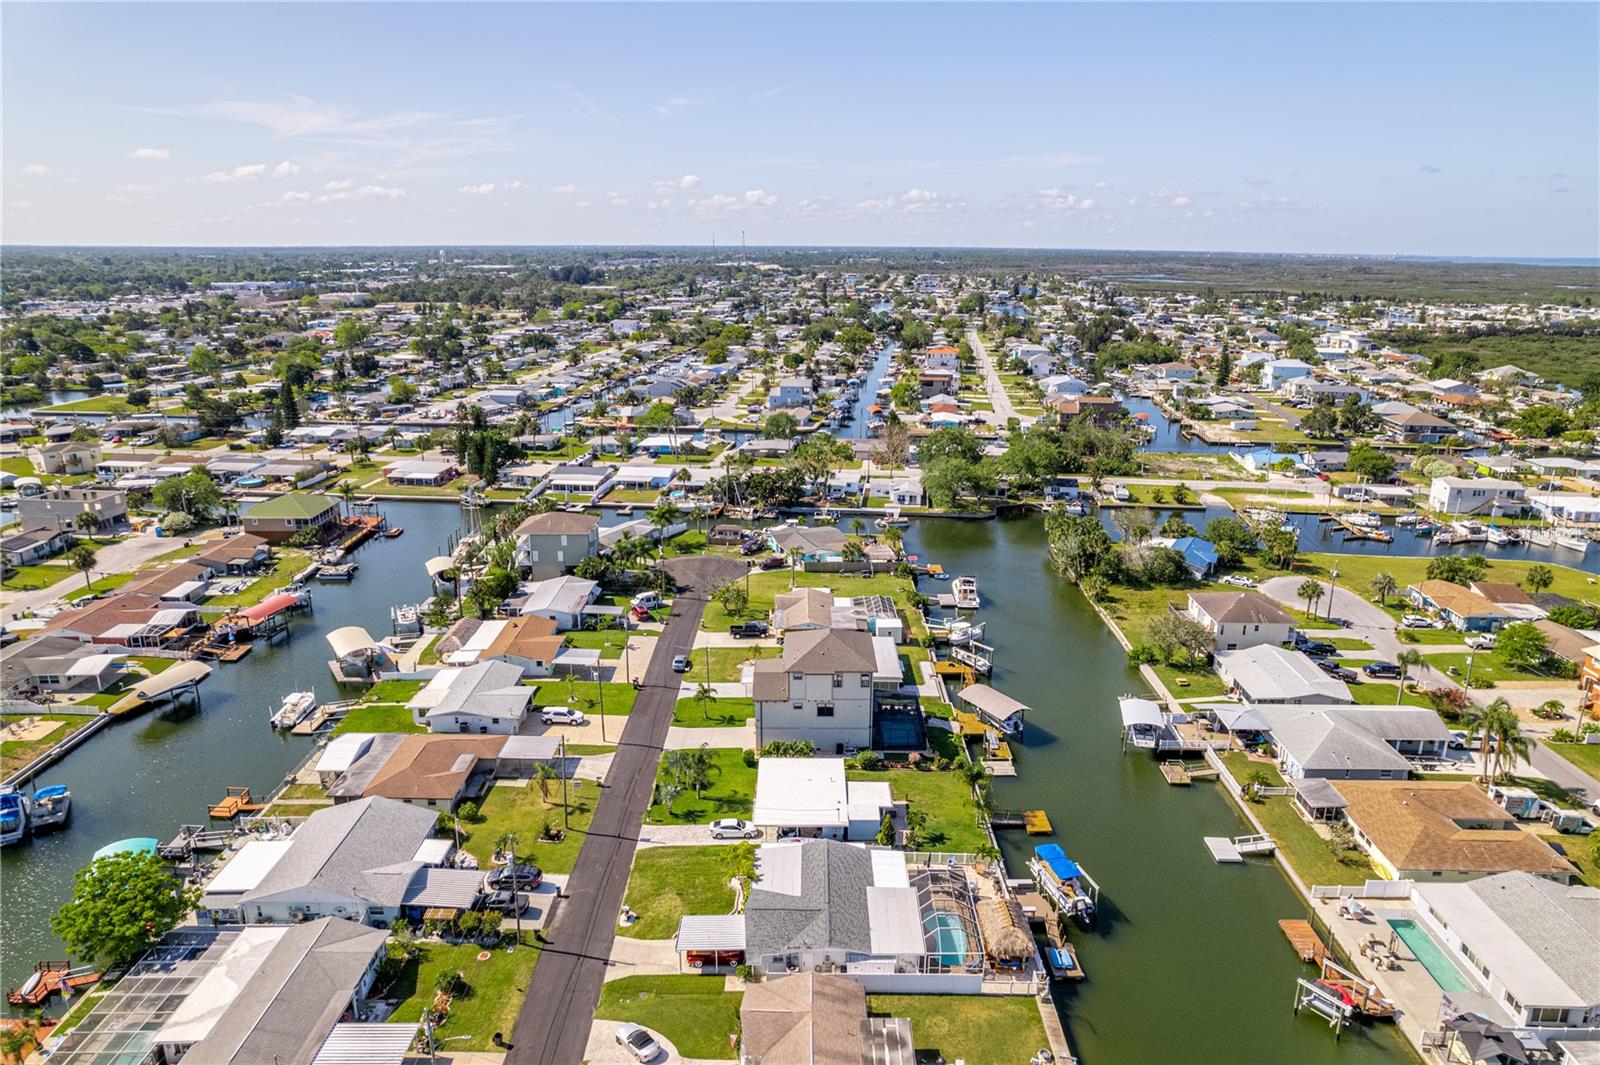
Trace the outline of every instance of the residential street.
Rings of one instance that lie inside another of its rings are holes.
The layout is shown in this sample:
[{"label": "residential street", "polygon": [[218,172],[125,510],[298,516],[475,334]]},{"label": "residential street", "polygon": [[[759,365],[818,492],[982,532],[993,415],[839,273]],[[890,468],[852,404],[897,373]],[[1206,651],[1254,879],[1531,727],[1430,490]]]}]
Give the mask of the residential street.
[{"label": "residential street", "polygon": [[[134,571],[157,557],[179,549],[183,542],[172,538],[159,538],[152,535],[137,535],[120,542],[96,548],[96,561],[92,576]],[[0,606],[0,620],[8,621],[30,610],[34,610],[66,595],[82,591],[82,575],[75,571],[67,577],[45,588],[15,593],[7,591]],[[211,538],[221,535],[217,531]]]},{"label": "residential street", "polygon": [[[1342,619],[1349,623],[1339,636],[1366,641],[1373,647],[1372,653],[1351,653],[1353,657],[1364,658],[1374,657],[1391,663],[1395,662],[1403,647],[1397,638],[1395,620],[1378,606],[1352,591],[1341,587],[1334,587],[1331,602],[1327,595],[1329,582],[1320,581],[1325,595],[1316,603],[1319,616]],[[1288,576],[1267,579],[1260,584],[1259,590],[1282,605],[1304,610],[1305,602],[1298,597],[1297,589],[1306,578]],[[1423,667],[1408,675],[1427,687],[1456,684],[1451,678],[1433,668]],[[1451,650],[1447,646],[1429,650]]]},{"label": "residential street", "polygon": [[545,945],[513,1030],[506,1065],[564,1065],[584,1060],[601,988],[643,818],[652,798],[657,765],[670,727],[680,684],[670,665],[673,656],[690,652],[712,586],[745,570],[742,563],[715,557],[673,559],[668,569],[689,590],[678,595],[612,763],[607,782],[571,876],[568,895],[557,904]]},{"label": "residential street", "polygon": [[1008,424],[1010,419],[1017,416],[1015,407],[1000,378],[998,370],[982,342],[976,330],[968,330],[967,337],[985,381],[985,388],[994,409],[990,420],[1002,428]]}]

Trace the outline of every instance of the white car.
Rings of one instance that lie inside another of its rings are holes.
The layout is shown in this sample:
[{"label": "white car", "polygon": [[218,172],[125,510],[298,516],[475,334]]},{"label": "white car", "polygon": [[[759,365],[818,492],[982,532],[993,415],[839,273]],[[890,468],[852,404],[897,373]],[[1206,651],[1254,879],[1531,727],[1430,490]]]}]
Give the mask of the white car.
[{"label": "white car", "polygon": [[616,1028],[615,1036],[616,1042],[628,1050],[639,1063],[652,1062],[662,1052],[662,1048],[647,1029],[635,1024],[625,1023]]},{"label": "white car", "polygon": [[1434,622],[1429,618],[1425,616],[1413,614],[1407,614],[1402,617],[1401,622],[1402,626],[1410,628],[1430,628],[1434,627]]},{"label": "white car", "polygon": [[1494,648],[1496,644],[1496,638],[1492,635],[1480,635],[1476,636],[1468,637],[1465,641],[1466,646],[1474,650],[1488,650]]},{"label": "white car", "polygon": [[715,839],[749,839],[760,835],[762,831],[742,819],[730,818],[717,820],[711,823],[710,828],[711,835]]},{"label": "white car", "polygon": [[580,726],[587,723],[586,716],[580,711],[564,706],[551,706],[540,709],[540,716],[543,723],[549,725],[573,725]]},{"label": "white car", "polygon": [[1228,575],[1220,578],[1220,583],[1243,588],[1253,588],[1256,586],[1254,581],[1247,577],[1240,575]]}]

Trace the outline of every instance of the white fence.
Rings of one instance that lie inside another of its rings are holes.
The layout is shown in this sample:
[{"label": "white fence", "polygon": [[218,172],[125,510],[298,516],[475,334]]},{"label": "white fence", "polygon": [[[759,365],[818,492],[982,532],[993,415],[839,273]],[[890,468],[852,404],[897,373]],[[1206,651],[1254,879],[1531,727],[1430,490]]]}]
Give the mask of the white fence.
[{"label": "white fence", "polygon": [[1409,897],[1415,882],[1409,879],[1395,880],[1376,879],[1367,881],[1362,885],[1314,885],[1311,890],[1313,898],[1320,899],[1343,898],[1387,899],[1403,899]]}]

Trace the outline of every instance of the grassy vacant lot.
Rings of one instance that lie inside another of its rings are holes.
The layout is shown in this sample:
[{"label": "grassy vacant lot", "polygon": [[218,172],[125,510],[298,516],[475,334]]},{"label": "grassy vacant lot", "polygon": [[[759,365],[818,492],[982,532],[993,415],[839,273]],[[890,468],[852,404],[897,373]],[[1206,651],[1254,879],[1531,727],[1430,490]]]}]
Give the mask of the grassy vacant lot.
[{"label": "grassy vacant lot", "polygon": [[1437,646],[1462,646],[1468,635],[1455,630],[1423,629],[1397,628],[1396,636],[1400,643],[1422,647]]},{"label": "grassy vacant lot", "polygon": [[[670,812],[660,801],[650,807],[647,816],[648,822],[697,824],[728,817],[750,818],[753,808],[756,768],[744,764],[744,750],[737,748],[714,748],[709,751],[713,761],[709,784],[698,798],[691,789],[677,797]],[[657,788],[668,781],[664,758],[657,776]]]},{"label": "grassy vacant lot", "polygon": [[618,629],[572,631],[567,634],[569,646],[576,648],[600,650],[602,660],[619,659],[628,639],[628,632]]},{"label": "grassy vacant lot", "polygon": [[1576,387],[1585,375],[1600,370],[1600,337],[1538,333],[1521,335],[1497,335],[1469,338],[1441,336],[1416,339],[1406,336],[1402,343],[1403,350],[1431,357],[1459,352],[1475,354],[1485,368],[1511,363],[1549,380]]},{"label": "grassy vacant lot", "polygon": [[733,908],[734,894],[723,866],[730,849],[723,846],[686,847],[666,846],[637,850],[624,902],[640,916],[632,926],[618,928],[618,935],[647,939],[667,939],[675,935],[680,917],[687,914],[717,915],[729,913]]},{"label": "grassy vacant lot", "polygon": [[390,704],[368,704],[352,708],[335,726],[332,732],[333,737],[348,732],[398,733],[421,733],[427,731],[425,727],[415,723],[411,710],[404,705]]},{"label": "grassy vacant lot", "polygon": [[639,694],[631,684],[622,682],[598,682],[575,679],[570,682],[549,680],[537,683],[533,701],[534,706],[570,706],[592,717],[599,714],[602,700],[606,716],[629,715]]},{"label": "grassy vacant lot", "polygon": [[[1564,684],[1576,685],[1576,681],[1562,681],[1547,674],[1514,666],[1506,661],[1498,651],[1479,651],[1473,658],[1471,674],[1474,680],[1481,679],[1497,682],[1504,681],[1542,681],[1557,686]],[[1459,652],[1425,653],[1428,665],[1438,670],[1447,672],[1453,667],[1457,672],[1451,675],[1466,679],[1469,654]]]},{"label": "grassy vacant lot", "polygon": [[749,698],[719,697],[704,705],[692,697],[685,697],[677,701],[672,724],[685,727],[717,727],[738,725],[754,717],[754,700]]},{"label": "grassy vacant lot", "polygon": [[[1397,684],[1391,683],[1366,681],[1358,683],[1348,684],[1356,705],[1391,706],[1396,705]],[[1400,705],[1422,707],[1430,707],[1426,697],[1408,690],[1400,699]]]},{"label": "grassy vacant lot", "polygon": [[[782,651],[781,647],[750,644],[745,646],[698,648],[690,654],[691,668],[683,677],[688,683],[713,682],[734,682],[740,680],[744,664],[755,659],[781,657]],[[709,678],[707,671],[707,658],[709,654]]]},{"label": "grassy vacant lot", "polygon": [[519,860],[531,862],[547,872],[566,873],[572,870],[593,814],[597,791],[593,782],[568,781],[568,830],[564,839],[554,842],[541,839],[542,828],[547,821],[554,830],[562,827],[561,784],[559,780],[548,781],[549,799],[544,799],[536,781],[517,788],[504,783],[496,784],[482,803],[478,821],[462,823],[463,831],[469,834],[463,847],[477,858],[484,869],[490,866],[496,840],[506,831],[517,834],[516,852]]},{"label": "grassy vacant lot", "polygon": [[[1365,855],[1357,851],[1348,852],[1342,859],[1336,859],[1327,841],[1320,837],[1292,806],[1290,796],[1272,796],[1249,805],[1251,810],[1307,885],[1328,884],[1359,884],[1376,875]],[[1244,753],[1235,751],[1222,756],[1224,763],[1235,780],[1242,784],[1257,768],[1267,773],[1269,786],[1284,786],[1284,780],[1272,764],[1248,759]]]},{"label": "grassy vacant lot", "polygon": [[418,957],[408,964],[388,995],[403,998],[390,1020],[415,1023],[434,1000],[436,981],[442,973],[457,972],[466,986],[453,997],[447,1019],[437,1026],[437,1038],[471,1037],[447,1044],[454,1051],[490,1051],[494,1032],[510,1033],[540,953],[530,933],[524,933],[524,944],[509,953],[503,949],[492,950],[486,960],[478,961],[482,948],[475,944],[452,945],[436,942],[423,943]]},{"label": "grassy vacant lot", "polygon": [[958,773],[951,771],[904,769],[874,771],[854,770],[848,772],[848,779],[863,781],[888,781],[894,799],[907,801],[908,811],[920,811],[927,815],[926,835],[922,849],[964,852],[975,851],[988,842],[976,820],[976,811],[970,788]]},{"label": "grassy vacant lot", "polygon": [[[794,588],[815,587],[829,588],[838,596],[888,595],[901,604],[909,603],[913,588],[911,580],[880,573],[872,575],[804,572],[795,570],[793,577]],[[738,621],[766,617],[772,611],[774,596],[790,589],[791,573],[787,568],[773,571],[753,572],[748,579],[750,603],[746,612],[740,617],[731,617],[718,602],[708,603],[700,627],[707,631],[726,631],[729,625]],[[915,619],[907,618],[908,624],[917,625]],[[910,635],[921,635],[918,627]]]},{"label": "grassy vacant lot", "polygon": [[[1314,553],[1302,556],[1294,574],[1325,577],[1330,567],[1339,569],[1338,584],[1371,599],[1370,580],[1378,572],[1387,572],[1395,577],[1402,591],[1409,585],[1425,579],[1429,557],[1338,555]],[[1556,577],[1549,591],[1575,599],[1600,601],[1600,587],[1590,583],[1593,575],[1565,566],[1546,564]],[[1521,583],[1534,562],[1497,560],[1491,557],[1485,581]],[[1388,604],[1394,608],[1398,599],[1391,597]],[[1454,634],[1461,640],[1465,636]]]},{"label": "grassy vacant lot", "polygon": [[0,586],[9,591],[18,592],[35,590],[52,586],[70,576],[78,575],[79,571],[66,564],[58,563],[13,566],[8,569],[9,575]]},{"label": "grassy vacant lot", "polygon": [[1029,996],[867,995],[867,1007],[870,1015],[907,1017],[911,1022],[913,1040],[920,1060],[924,1052],[937,1051],[943,1061],[992,1062],[1026,1062],[1037,1050],[1050,1046],[1036,1002]]},{"label": "grassy vacant lot", "polygon": [[738,1033],[741,993],[725,992],[722,976],[682,975],[627,976],[604,984],[595,1016],[603,1020],[634,1022],[662,1035],[685,1057],[708,1059],[734,1059],[736,1055],[732,1036]]},{"label": "grassy vacant lot", "polygon": [[1600,744],[1558,743],[1551,743],[1547,746],[1582,771],[1600,782]]},{"label": "grassy vacant lot", "polygon": [[54,745],[63,741],[94,719],[94,715],[84,714],[47,714],[43,715],[0,715],[0,723],[8,724],[23,720],[29,716],[36,716],[48,721],[59,722],[58,727],[39,739],[31,741],[10,740],[0,743],[0,776],[8,776]]},{"label": "grassy vacant lot", "polygon": [[363,702],[382,703],[400,703],[407,702],[419,692],[424,685],[423,681],[407,680],[385,680],[372,685],[363,696]]}]

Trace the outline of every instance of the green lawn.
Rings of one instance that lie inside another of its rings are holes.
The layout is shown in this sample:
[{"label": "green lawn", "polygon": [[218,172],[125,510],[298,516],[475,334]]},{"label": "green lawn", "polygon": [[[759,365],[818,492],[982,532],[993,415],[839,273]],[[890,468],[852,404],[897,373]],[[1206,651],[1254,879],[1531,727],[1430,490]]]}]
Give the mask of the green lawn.
[{"label": "green lawn", "polygon": [[[1347,684],[1357,705],[1388,706],[1396,705],[1397,684],[1371,681]],[[1430,707],[1430,703],[1424,696],[1408,690],[1401,698],[1399,705],[1421,707]]]},{"label": "green lawn", "polygon": [[1580,770],[1600,782],[1600,744],[1560,743],[1548,743],[1548,747],[1571,763]]},{"label": "green lawn", "polygon": [[63,741],[95,719],[93,714],[44,714],[40,715],[0,715],[0,722],[8,724],[32,716],[60,723],[58,727],[45,736],[33,741],[6,741],[0,744],[0,776],[8,776],[54,745]]},{"label": "green lawn", "polygon": [[1422,647],[1433,646],[1461,646],[1467,638],[1466,634],[1452,630],[1397,628],[1396,635],[1398,641],[1404,644],[1414,644]]},{"label": "green lawn", "polygon": [[76,576],[82,579],[80,572],[66,564],[35,564],[10,567],[9,574],[0,586],[9,591],[18,592],[30,591],[49,587],[69,577]]},{"label": "green lawn", "polygon": [[704,704],[691,697],[678,699],[675,709],[673,725],[685,727],[717,727],[738,725],[753,718],[755,712],[753,698],[721,697]]},{"label": "green lawn", "polygon": [[388,680],[378,682],[369,688],[363,698],[363,702],[377,702],[392,703],[409,702],[422,688],[425,682],[414,680]]},{"label": "green lawn", "polygon": [[[1543,681],[1558,685],[1565,683],[1576,685],[1575,681],[1563,681],[1548,674],[1513,666],[1496,650],[1477,652],[1473,657],[1471,676],[1474,680],[1483,679],[1496,682],[1503,681]],[[1457,676],[1464,680],[1467,676],[1469,654],[1461,652],[1427,653],[1427,663],[1433,668],[1447,672],[1453,667],[1457,671],[1451,676]]]},{"label": "green lawn", "polygon": [[216,596],[207,599],[205,605],[233,608],[244,608],[257,605],[270,595],[280,590],[309,564],[309,552],[294,548],[276,548],[270,569],[264,570],[257,579],[237,594]]},{"label": "green lawn", "polygon": [[[744,750],[737,748],[714,748],[709,751],[714,763],[709,785],[698,799],[692,790],[677,796],[670,814],[662,803],[657,802],[650,807],[646,820],[652,823],[705,823],[725,817],[750,817],[753,810],[756,768],[744,764]],[[657,775],[657,788],[668,780],[664,756]]]},{"label": "green lawn", "polygon": [[571,631],[567,634],[569,647],[600,650],[602,660],[612,660],[621,658],[623,649],[627,642],[629,634],[623,630],[615,629]]},{"label": "green lawn", "polygon": [[482,803],[478,820],[470,823],[463,820],[462,829],[467,836],[463,848],[478,858],[481,868],[490,866],[496,840],[505,832],[514,832],[518,837],[516,852],[519,860],[533,863],[548,872],[569,873],[574,866],[592,816],[597,796],[595,783],[576,780],[568,780],[568,829],[562,841],[551,841],[540,838],[546,821],[554,829],[562,828],[561,781],[547,781],[550,798],[545,801],[535,780],[524,787],[514,787],[503,782],[495,785]]},{"label": "green lawn", "polygon": [[1350,651],[1367,652],[1373,649],[1369,642],[1355,638],[1339,637],[1324,638],[1319,634],[1309,633],[1313,638],[1324,639],[1341,651]]},{"label": "green lawn", "polygon": [[101,395],[36,409],[40,413],[111,413],[115,411],[132,410],[124,397],[107,395]]},{"label": "green lawn", "polygon": [[412,712],[407,706],[395,704],[364,704],[353,708],[334,726],[331,735],[336,736],[350,732],[393,733],[422,733],[427,731],[426,727],[415,723]]},{"label": "green lawn", "polygon": [[[781,647],[750,644],[745,646],[698,648],[690,654],[691,668],[683,677],[691,684],[707,681],[716,682],[733,682],[741,680],[742,666],[753,659],[781,657],[782,651]],[[709,654],[709,677],[707,671],[707,658]]]},{"label": "green lawn", "polygon": [[[1380,555],[1339,555],[1314,553],[1302,556],[1296,574],[1325,576],[1331,566],[1339,570],[1338,584],[1371,599],[1370,580],[1378,572],[1387,572],[1394,576],[1403,593],[1406,587],[1425,579],[1429,557],[1407,557]],[[1548,591],[1582,601],[1600,599],[1600,588],[1590,583],[1593,577],[1586,572],[1564,566],[1545,563],[1556,579]],[[1534,562],[1498,560],[1490,556],[1485,581],[1521,583]],[[1389,606],[1394,607],[1399,600],[1391,596]],[[1459,640],[1466,637],[1458,633]]]},{"label": "green lawn", "polygon": [[680,917],[687,914],[720,915],[730,913],[734,903],[734,894],[723,864],[730,852],[726,846],[695,847],[665,846],[637,850],[624,902],[640,916],[632,926],[618,928],[617,935],[647,939],[668,939],[675,935]]},{"label": "green lawn", "polygon": [[938,1052],[942,1061],[964,1060],[970,1063],[1024,1063],[1049,1043],[1036,1001],[1029,996],[867,995],[867,1008],[870,1015],[909,1018],[919,1061],[924,1053]]},{"label": "green lawn", "polygon": [[34,468],[30,460],[24,455],[0,457],[0,471],[12,474],[19,477],[34,476]]},{"label": "green lawn", "polygon": [[509,1036],[525,996],[539,953],[531,933],[524,933],[524,944],[510,953],[503,949],[492,950],[486,960],[478,961],[482,948],[475,944],[450,945],[438,942],[422,943],[418,958],[409,963],[388,995],[403,998],[390,1020],[415,1023],[434,1001],[436,979],[445,972],[459,972],[466,988],[453,997],[447,1019],[437,1027],[437,1038],[453,1040],[446,1045],[453,1051],[492,1051],[492,1037],[497,1031]]},{"label": "green lawn", "polygon": [[603,984],[595,1017],[602,1020],[627,1021],[641,1025],[664,1036],[686,1057],[709,1059],[735,1059],[736,1051],[730,1036],[738,1034],[741,993],[725,992],[723,976],[681,975],[629,976]]},{"label": "green lawn", "polygon": [[1207,665],[1196,668],[1181,668],[1158,662],[1152,667],[1172,694],[1179,699],[1203,697],[1220,697],[1228,692],[1226,684]]},{"label": "green lawn", "polygon": [[907,800],[908,812],[919,811],[927,815],[926,836],[921,842],[921,849],[962,852],[973,852],[985,844],[987,839],[977,821],[976,809],[969,785],[956,772],[912,769],[891,769],[878,771],[852,770],[847,773],[848,780],[869,781],[888,781],[895,800]]},{"label": "green lawn", "polygon": [[[1358,851],[1349,852],[1341,859],[1336,859],[1327,841],[1320,837],[1293,807],[1289,796],[1273,796],[1248,806],[1276,842],[1280,850],[1307,885],[1330,884],[1360,884],[1376,875],[1365,855]],[[1223,762],[1236,781],[1243,782],[1257,768],[1267,772],[1269,786],[1283,786],[1284,780],[1271,763],[1249,760],[1242,752],[1234,751],[1223,756]]]},{"label": "green lawn", "polygon": [[[794,571],[793,577],[794,588],[815,587],[829,588],[838,596],[887,595],[902,605],[909,603],[913,588],[911,580],[882,573],[867,575]],[[773,608],[774,596],[790,589],[791,573],[787,568],[773,571],[753,571],[748,578],[749,606],[743,615],[733,618],[717,602],[707,603],[701,626],[704,630],[726,632],[730,624],[745,620],[767,617]],[[913,637],[924,632],[915,617],[906,617]]]},{"label": "green lawn", "polygon": [[590,716],[598,716],[603,701],[605,715],[621,716],[630,714],[639,693],[629,682],[597,682],[590,680],[574,679],[569,681],[544,680],[537,683],[532,703],[538,707],[563,705],[575,708]]}]

